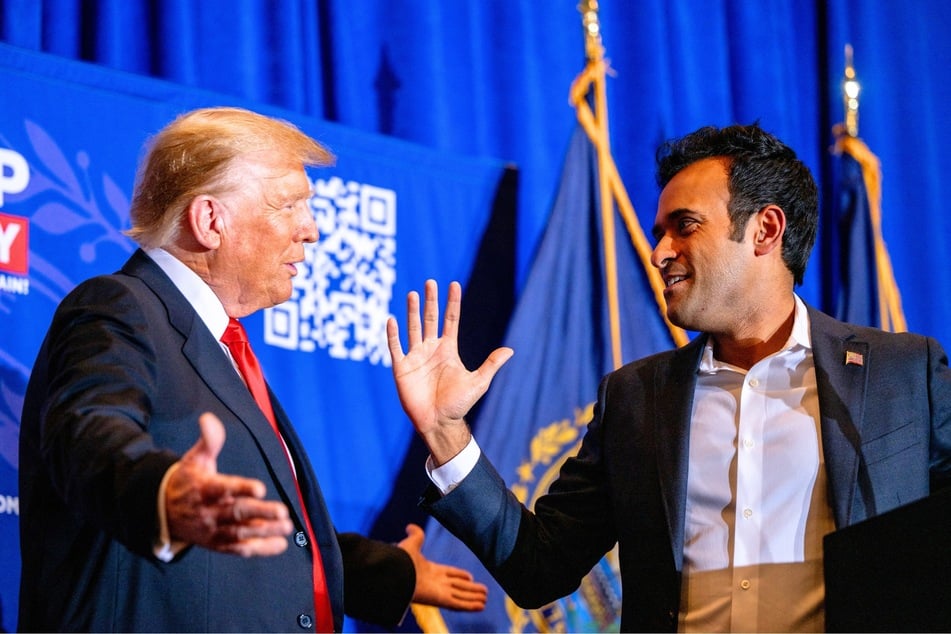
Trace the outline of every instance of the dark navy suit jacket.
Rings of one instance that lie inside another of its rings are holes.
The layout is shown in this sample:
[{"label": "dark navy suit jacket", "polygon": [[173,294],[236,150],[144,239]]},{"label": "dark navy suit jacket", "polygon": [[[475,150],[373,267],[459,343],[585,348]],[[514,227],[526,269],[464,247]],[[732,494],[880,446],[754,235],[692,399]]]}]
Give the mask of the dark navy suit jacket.
[{"label": "dark navy suit jacket", "polygon": [[[266,484],[268,498],[285,502],[298,532],[304,530],[303,514],[282,445],[219,345],[187,301],[156,264],[139,250],[117,274],[95,278],[80,285],[60,304],[34,366],[24,402],[20,434],[20,510],[22,569],[18,629],[33,631],[307,631],[308,617],[315,623],[311,576],[311,549],[292,538],[287,551],[276,557],[242,558],[193,547],[164,564],[152,556],[157,524],[157,491],[165,470],[198,440],[197,415],[212,411],[223,421],[227,436],[217,464],[219,472],[257,478]],[[393,626],[403,617],[414,590],[415,575],[410,557],[397,547],[334,530],[312,466],[284,411],[272,394],[275,414],[296,465],[298,478],[320,549],[337,630],[341,630],[344,611],[357,618]]]},{"label": "dark navy suit jacket", "polygon": [[[677,628],[683,560],[690,420],[700,355],[707,339],[699,337],[685,347],[633,362],[606,376],[600,385],[595,413],[577,457],[567,461],[547,494],[536,502],[534,514],[528,512],[510,492],[484,455],[471,474],[444,498],[429,490],[424,505],[478,555],[509,595],[523,607],[538,607],[576,590],[582,578],[603,555],[618,543],[622,589],[622,631],[673,631]],[[822,444],[829,483],[829,496],[837,528],[847,526],[923,497],[951,482],[951,376],[944,351],[935,340],[911,334],[895,334],[844,324],[809,307],[820,412]]]}]

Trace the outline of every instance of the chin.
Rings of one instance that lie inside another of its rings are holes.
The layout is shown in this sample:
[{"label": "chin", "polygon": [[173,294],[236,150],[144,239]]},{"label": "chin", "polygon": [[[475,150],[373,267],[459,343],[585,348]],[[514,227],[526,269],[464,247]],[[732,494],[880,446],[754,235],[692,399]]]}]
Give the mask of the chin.
[{"label": "chin", "polygon": [[685,311],[672,310],[669,306],[667,312],[667,316],[670,322],[674,325],[685,330],[700,331],[696,324],[689,314],[685,314]]}]

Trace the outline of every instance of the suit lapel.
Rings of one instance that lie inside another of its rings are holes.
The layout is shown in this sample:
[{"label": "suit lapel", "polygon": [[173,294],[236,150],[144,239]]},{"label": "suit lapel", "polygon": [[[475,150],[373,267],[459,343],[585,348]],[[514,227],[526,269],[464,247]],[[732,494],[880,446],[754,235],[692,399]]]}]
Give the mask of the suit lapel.
[{"label": "suit lapel", "polygon": [[[303,515],[294,486],[294,477],[280,441],[266,418],[216,340],[178,289],[151,258],[139,249],[123,267],[123,272],[138,278],[151,288],[166,306],[170,324],[184,336],[183,354],[208,387],[253,437],[274,476],[275,481],[280,488],[278,494],[302,523]],[[202,412],[195,412],[196,422]]]},{"label": "suit lapel", "polygon": [[872,361],[868,341],[857,339],[853,330],[847,325],[809,307],[813,351],[819,403],[823,451],[836,526],[840,528],[851,523],[855,500],[867,390],[868,367]]},{"label": "suit lapel", "polygon": [[686,346],[674,352],[669,364],[659,364],[655,371],[654,384],[657,412],[654,420],[659,478],[676,566],[678,570],[682,570],[685,529],[685,514],[689,449],[689,430],[699,359],[706,340],[705,335],[697,338]]}]

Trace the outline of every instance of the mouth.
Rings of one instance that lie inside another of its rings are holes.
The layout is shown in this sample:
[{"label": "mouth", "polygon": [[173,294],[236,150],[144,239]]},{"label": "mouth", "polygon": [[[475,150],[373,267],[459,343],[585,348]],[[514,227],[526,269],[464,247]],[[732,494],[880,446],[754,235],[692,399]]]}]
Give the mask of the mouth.
[{"label": "mouth", "polygon": [[672,274],[663,274],[662,277],[665,287],[665,292],[667,291],[676,285],[687,280],[689,276],[685,274],[680,274],[676,275]]}]

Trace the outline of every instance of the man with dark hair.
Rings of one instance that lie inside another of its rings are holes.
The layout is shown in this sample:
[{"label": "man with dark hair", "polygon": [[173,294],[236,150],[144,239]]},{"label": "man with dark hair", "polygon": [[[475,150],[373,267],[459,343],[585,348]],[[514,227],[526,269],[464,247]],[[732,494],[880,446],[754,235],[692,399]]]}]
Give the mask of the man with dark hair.
[{"label": "man with dark hair", "polygon": [[945,353],[934,339],[911,334],[892,334],[839,322],[807,305],[795,293],[816,235],[817,199],[813,177],[791,149],[756,125],[703,129],[663,146],[658,153],[658,181],[662,188],[652,235],[656,242],[651,261],[664,278],[667,313],[673,323],[701,334],[686,346],[632,362],[605,376],[599,387],[594,415],[577,456],[568,460],[532,513],[519,503],[476,445],[463,418],[513,351],[500,347],[473,373],[462,366],[455,348],[462,290],[451,284],[440,337],[435,282],[427,281],[421,322],[418,294],[408,296],[408,351],[404,354],[395,320],[387,324],[394,375],[404,408],[432,453],[427,467],[434,484],[424,500],[429,511],[474,551],[518,605],[536,608],[573,591],[593,565],[617,543],[622,581],[622,631],[824,631],[823,537],[828,533],[924,497],[951,482],[951,377]]}]

